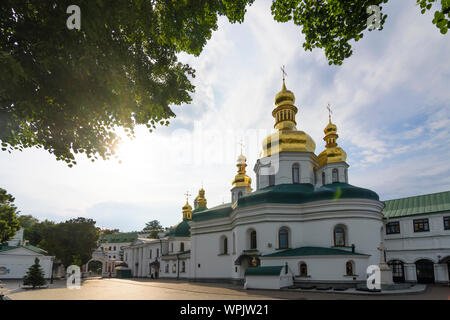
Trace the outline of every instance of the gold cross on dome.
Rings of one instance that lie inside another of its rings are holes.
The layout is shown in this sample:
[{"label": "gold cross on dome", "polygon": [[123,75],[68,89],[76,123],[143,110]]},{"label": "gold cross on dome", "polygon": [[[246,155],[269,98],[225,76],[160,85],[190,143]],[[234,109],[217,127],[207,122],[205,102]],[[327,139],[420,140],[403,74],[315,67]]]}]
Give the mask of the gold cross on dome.
[{"label": "gold cross on dome", "polygon": [[244,145],[243,140],[242,138],[239,143],[241,149],[241,153],[242,155]]},{"label": "gold cross on dome", "polygon": [[186,197],[187,203],[190,195],[191,197],[191,195],[188,191],[184,194]]},{"label": "gold cross on dome", "polygon": [[329,114],[329,118],[331,122],[331,118],[332,110],[329,102],[327,105],[327,107]]},{"label": "gold cross on dome", "polygon": [[285,76],[286,78],[287,74],[285,70],[285,66],[284,64],[281,68],[281,69],[283,76],[283,81],[285,81]]}]

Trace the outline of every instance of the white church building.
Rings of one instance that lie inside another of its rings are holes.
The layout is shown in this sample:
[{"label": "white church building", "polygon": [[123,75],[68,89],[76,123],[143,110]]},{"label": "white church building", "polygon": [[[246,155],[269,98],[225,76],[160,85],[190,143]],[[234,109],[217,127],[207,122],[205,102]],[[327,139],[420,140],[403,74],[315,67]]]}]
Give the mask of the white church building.
[{"label": "white church building", "polygon": [[264,139],[259,159],[254,166],[256,177],[256,190],[252,191],[252,180],[246,173],[246,158],[241,154],[237,160],[237,174],[232,182],[230,203],[208,208],[203,187],[194,202],[194,211],[187,201],[183,209],[183,221],[171,229],[166,238],[137,241],[124,249],[126,262],[135,277],[183,278],[198,281],[235,281],[254,288],[280,288],[294,284],[335,284],[353,286],[366,282],[368,266],[388,262],[395,282],[423,282],[448,283],[450,258],[450,191],[382,202],[376,192],[349,184],[347,157],[345,151],[337,145],[337,127],[330,119],[324,130],[325,149],[317,155],[315,142],[306,132],[297,129],[295,95],[286,88],[284,79],[282,89],[276,96],[272,115],[275,121],[273,133]]}]

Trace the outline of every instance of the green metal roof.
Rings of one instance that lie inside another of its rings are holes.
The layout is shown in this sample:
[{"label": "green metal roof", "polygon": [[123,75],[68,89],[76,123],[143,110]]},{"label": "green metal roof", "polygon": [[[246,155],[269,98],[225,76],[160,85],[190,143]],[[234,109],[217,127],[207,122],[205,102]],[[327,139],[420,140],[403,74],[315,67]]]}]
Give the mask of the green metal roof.
[{"label": "green metal roof", "polygon": [[133,242],[136,238],[137,240],[139,232],[130,232],[128,233],[117,233],[104,235],[100,237],[99,241],[102,243],[124,243]]},{"label": "green metal roof", "polygon": [[362,198],[366,199],[379,200],[378,196],[375,192],[368,189],[361,188],[345,183],[331,183],[323,186],[315,190],[313,184],[281,184],[264,188],[239,198],[237,207],[242,207],[264,203],[303,203],[324,200],[334,200],[346,198]]},{"label": "green metal roof", "polygon": [[190,235],[190,227],[187,221],[188,220],[183,220],[182,222],[170,229],[169,234],[168,234],[170,238],[177,237],[189,237]]},{"label": "green metal roof", "polygon": [[317,247],[299,247],[301,248],[289,249],[277,252],[271,254],[263,255],[263,257],[278,257],[297,256],[301,256],[324,255],[366,255],[358,253],[335,248]]},{"label": "green metal roof", "polygon": [[193,210],[192,213],[192,214],[200,212],[206,210],[208,210],[208,208],[204,207],[200,207],[198,208]]},{"label": "green metal roof", "polygon": [[258,267],[251,267],[247,268],[245,272],[245,276],[279,276],[283,267],[283,266],[262,266]]},{"label": "green metal roof", "polygon": [[190,254],[191,250],[187,250],[180,252],[176,253],[172,253],[163,255],[163,257],[175,256],[179,255]]},{"label": "green metal roof", "polygon": [[200,221],[219,218],[225,217],[229,216],[233,209],[232,208],[232,204],[230,203],[226,203],[228,204],[223,204],[209,209],[203,210],[192,215],[192,220],[195,221]]},{"label": "green metal roof", "polygon": [[14,246],[2,245],[0,243],[0,252],[2,252],[18,248],[18,246]]},{"label": "green metal roof", "polygon": [[415,215],[432,214],[450,210],[450,191],[443,192],[423,195],[384,201],[385,207],[382,212],[385,218],[395,218]]}]

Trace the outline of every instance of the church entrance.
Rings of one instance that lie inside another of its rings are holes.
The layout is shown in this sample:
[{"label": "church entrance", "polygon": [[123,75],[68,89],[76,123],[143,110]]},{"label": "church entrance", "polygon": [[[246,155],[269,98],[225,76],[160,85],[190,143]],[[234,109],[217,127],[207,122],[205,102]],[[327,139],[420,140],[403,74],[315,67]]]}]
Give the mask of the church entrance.
[{"label": "church entrance", "polygon": [[431,261],[427,259],[420,259],[422,260],[418,260],[415,264],[416,268],[417,279],[418,283],[434,283],[434,263]]},{"label": "church entrance", "polygon": [[404,265],[402,261],[398,260],[391,260],[388,264],[392,271],[393,275],[393,281],[396,283],[404,283],[405,281]]}]

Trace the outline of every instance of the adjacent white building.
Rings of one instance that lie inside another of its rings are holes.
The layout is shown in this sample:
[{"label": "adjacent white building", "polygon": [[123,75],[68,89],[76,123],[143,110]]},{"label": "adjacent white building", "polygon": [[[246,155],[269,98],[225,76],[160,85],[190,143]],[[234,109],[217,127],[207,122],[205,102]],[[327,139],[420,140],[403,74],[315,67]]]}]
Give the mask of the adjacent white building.
[{"label": "adjacent white building", "polygon": [[25,275],[30,267],[34,264],[35,258],[39,258],[39,263],[44,272],[44,276],[46,279],[50,279],[53,265],[54,257],[49,255],[46,251],[28,244],[23,238],[24,229],[22,227],[16,234],[12,240],[8,241],[7,245],[0,245],[0,279],[22,279]]}]

